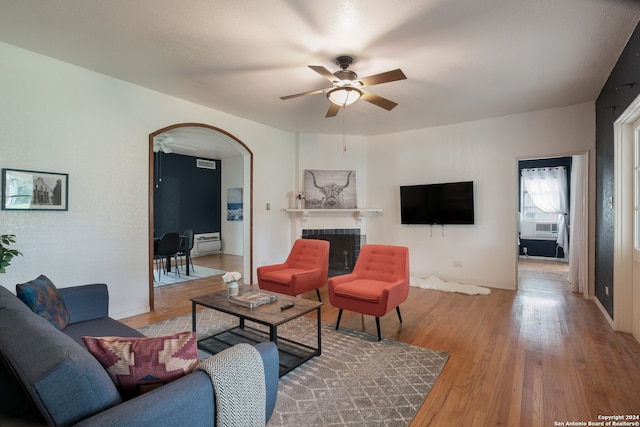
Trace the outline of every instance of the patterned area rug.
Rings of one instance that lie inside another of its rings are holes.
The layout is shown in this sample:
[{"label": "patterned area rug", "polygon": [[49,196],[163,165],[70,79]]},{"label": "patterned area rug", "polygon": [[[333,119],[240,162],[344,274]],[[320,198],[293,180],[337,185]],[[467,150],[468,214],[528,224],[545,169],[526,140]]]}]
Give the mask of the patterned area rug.
[{"label": "patterned area rug", "polygon": [[[448,358],[448,352],[439,352],[385,339],[379,342],[376,337],[344,328],[335,331],[335,325],[322,323],[322,355],[313,358],[280,379],[276,408],[268,426],[328,426],[332,425],[349,426],[407,426],[414,417],[442,370]],[[205,309],[197,312],[198,339],[237,325],[237,318],[213,310]],[[278,330],[278,335],[315,347],[317,338],[315,320],[300,318],[281,326]],[[141,332],[148,336],[158,336],[191,329],[191,315],[185,315],[141,328]],[[210,355],[200,350],[200,357],[204,359]],[[247,322],[250,326],[263,329],[260,325]]]}]

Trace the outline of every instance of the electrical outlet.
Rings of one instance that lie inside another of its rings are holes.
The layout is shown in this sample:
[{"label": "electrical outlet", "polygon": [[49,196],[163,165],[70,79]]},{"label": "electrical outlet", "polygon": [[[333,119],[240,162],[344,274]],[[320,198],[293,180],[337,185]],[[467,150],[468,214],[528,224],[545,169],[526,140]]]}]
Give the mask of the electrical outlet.
[{"label": "electrical outlet", "polygon": [[462,263],[459,261],[454,261],[453,263],[453,267],[456,268],[462,268]]},{"label": "electrical outlet", "polygon": [[608,297],[609,295],[609,286],[605,286],[605,293]]}]

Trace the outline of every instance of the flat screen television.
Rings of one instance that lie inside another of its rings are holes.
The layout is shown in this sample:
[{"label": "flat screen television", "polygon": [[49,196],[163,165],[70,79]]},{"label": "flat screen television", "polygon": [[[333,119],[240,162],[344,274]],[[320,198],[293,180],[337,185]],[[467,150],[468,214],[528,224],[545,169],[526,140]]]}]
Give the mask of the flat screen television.
[{"label": "flat screen television", "polygon": [[474,188],[473,181],[433,184],[400,186],[401,215],[401,224],[474,224]]}]

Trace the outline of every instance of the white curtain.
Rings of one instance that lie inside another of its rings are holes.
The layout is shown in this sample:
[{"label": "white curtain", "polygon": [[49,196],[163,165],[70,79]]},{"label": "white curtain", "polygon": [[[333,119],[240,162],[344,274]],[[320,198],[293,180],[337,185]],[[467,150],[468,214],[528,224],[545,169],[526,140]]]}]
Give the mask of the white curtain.
[{"label": "white curtain", "polygon": [[569,269],[568,278],[573,292],[584,292],[584,287],[586,280],[584,276],[584,270],[581,262],[584,242],[584,235],[583,231],[585,219],[583,215],[585,200],[584,201],[585,178],[585,155],[577,155],[572,157],[571,185],[570,220],[571,228],[570,241],[571,253],[569,259]]},{"label": "white curtain", "polygon": [[569,242],[567,218],[568,212],[568,193],[566,169],[563,165],[558,167],[523,169],[522,174],[524,188],[528,193],[531,200],[536,207],[544,212],[558,214],[558,233],[557,242],[558,246],[562,247],[565,253],[566,258],[569,254]]}]

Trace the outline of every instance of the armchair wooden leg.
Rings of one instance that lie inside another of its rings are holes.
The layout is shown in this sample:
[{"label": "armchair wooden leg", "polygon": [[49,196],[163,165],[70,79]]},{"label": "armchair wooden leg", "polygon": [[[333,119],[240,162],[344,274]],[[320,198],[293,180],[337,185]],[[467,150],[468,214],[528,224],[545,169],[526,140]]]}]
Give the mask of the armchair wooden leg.
[{"label": "armchair wooden leg", "polygon": [[316,288],[316,291],[319,302],[322,302],[319,290],[320,289]]},{"label": "armchair wooden leg", "polygon": [[402,324],[402,319],[400,311],[399,306],[397,306],[396,309],[400,324],[401,322]]},{"label": "armchair wooden leg", "polygon": [[343,309],[339,309],[338,318],[337,317],[336,328],[334,329],[338,330],[341,318],[343,311]]},{"label": "armchair wooden leg", "polygon": [[377,316],[375,317],[376,321],[377,331],[378,337],[378,341],[381,341],[380,321],[380,318]]}]

